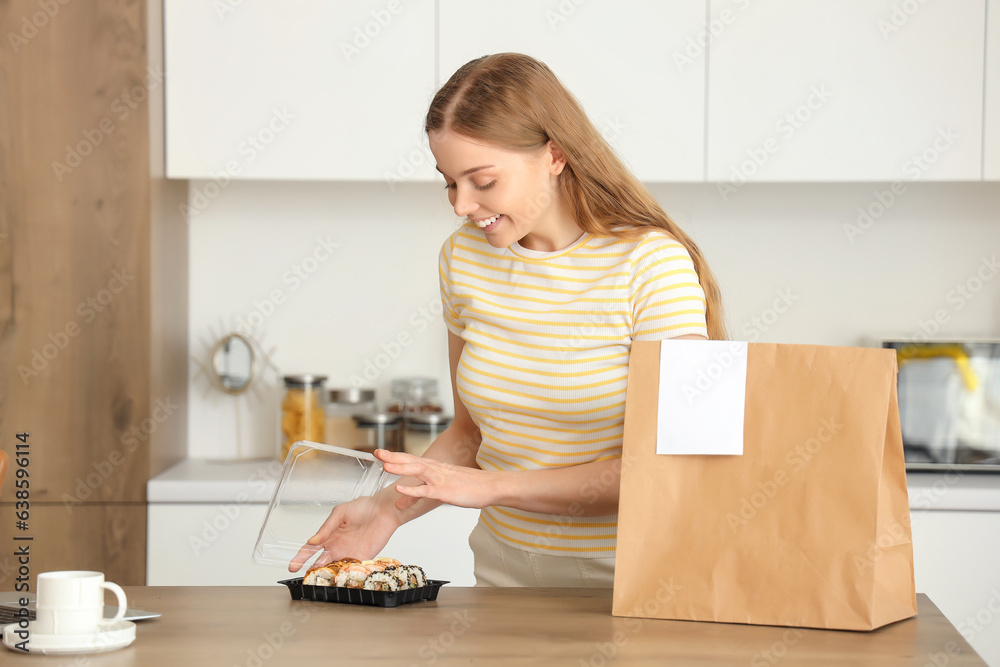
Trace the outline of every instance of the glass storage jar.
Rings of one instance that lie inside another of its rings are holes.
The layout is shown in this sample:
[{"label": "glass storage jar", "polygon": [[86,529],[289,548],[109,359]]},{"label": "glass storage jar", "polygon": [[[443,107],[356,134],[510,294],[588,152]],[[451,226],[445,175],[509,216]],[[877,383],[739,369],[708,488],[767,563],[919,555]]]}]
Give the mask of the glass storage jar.
[{"label": "glass storage jar", "polygon": [[374,389],[353,387],[351,388],[333,388],[329,389],[326,407],[325,443],[350,449],[355,448],[358,438],[356,421],[352,418],[354,414],[375,412],[376,408],[376,395]]},{"label": "glass storage jar", "polygon": [[371,453],[376,449],[384,449],[390,451],[402,451],[402,421],[400,415],[387,412],[371,412],[353,415],[357,428],[354,449]]},{"label": "glass storage jar", "polygon": [[291,445],[300,440],[322,442],[325,436],[325,416],[324,412],[325,396],[324,384],[327,376],[311,374],[284,375],[284,397],[281,404],[280,460],[284,460]]},{"label": "glass storage jar", "polygon": [[404,415],[416,413],[439,413],[443,411],[438,398],[437,379],[421,377],[395,378],[391,383],[391,399],[387,411]]},{"label": "glass storage jar", "polygon": [[434,441],[450,424],[452,420],[451,416],[438,413],[410,414],[406,421],[406,427],[403,442],[404,451],[417,456],[422,456]]}]

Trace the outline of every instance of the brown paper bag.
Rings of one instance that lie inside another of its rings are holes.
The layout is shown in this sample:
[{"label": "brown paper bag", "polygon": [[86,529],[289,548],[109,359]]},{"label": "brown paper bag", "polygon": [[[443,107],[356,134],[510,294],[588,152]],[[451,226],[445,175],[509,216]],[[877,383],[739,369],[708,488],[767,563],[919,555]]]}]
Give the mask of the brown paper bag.
[{"label": "brown paper bag", "polygon": [[743,456],[656,455],[660,342],[633,342],[627,391],[613,615],[854,630],[870,630],[917,614],[909,512],[896,390],[896,359],[891,350],[776,344],[748,345]]}]

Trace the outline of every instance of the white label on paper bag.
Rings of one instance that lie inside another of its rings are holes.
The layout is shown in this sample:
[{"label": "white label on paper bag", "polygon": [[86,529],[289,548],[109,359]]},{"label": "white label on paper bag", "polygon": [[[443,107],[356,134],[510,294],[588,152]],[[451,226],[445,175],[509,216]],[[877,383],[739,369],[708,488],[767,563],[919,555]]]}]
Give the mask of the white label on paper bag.
[{"label": "white label on paper bag", "polygon": [[748,343],[741,341],[665,340],[661,342],[656,454],[734,455],[742,455]]}]

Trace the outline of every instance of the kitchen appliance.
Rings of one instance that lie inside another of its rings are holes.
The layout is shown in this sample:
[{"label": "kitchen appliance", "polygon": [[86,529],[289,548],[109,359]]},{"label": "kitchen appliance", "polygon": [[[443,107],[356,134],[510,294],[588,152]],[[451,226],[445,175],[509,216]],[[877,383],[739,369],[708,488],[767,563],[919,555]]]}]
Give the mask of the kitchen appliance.
[{"label": "kitchen appliance", "polygon": [[882,340],[882,347],[896,350],[898,367],[897,385],[900,418],[907,470],[950,470],[1000,472],[1000,340],[970,339],[916,341]]}]

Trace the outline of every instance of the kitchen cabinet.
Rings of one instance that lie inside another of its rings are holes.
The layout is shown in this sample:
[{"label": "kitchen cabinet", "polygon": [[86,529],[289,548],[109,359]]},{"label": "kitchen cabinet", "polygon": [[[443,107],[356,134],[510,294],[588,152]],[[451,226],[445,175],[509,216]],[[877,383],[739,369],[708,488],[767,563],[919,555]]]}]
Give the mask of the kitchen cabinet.
[{"label": "kitchen cabinet", "polygon": [[858,0],[799,3],[711,0],[711,20],[721,27],[709,44],[707,136],[707,179],[735,188],[747,181],[832,181],[977,180],[981,179],[985,0],[950,3],[935,3]]},{"label": "kitchen cabinet", "polygon": [[[57,569],[103,570],[108,579],[126,586],[145,582],[145,486],[149,475],[180,455],[184,442],[170,437],[185,430],[186,344],[186,261],[186,227],[176,221],[176,205],[167,205],[150,170],[150,146],[162,78],[159,51],[146,38],[160,33],[158,3],[48,3],[43,7],[31,0],[14,0],[0,10],[20,40],[0,54],[3,107],[0,136],[0,365],[6,370],[0,390],[0,447],[13,455],[19,433],[27,433],[26,467],[29,498],[16,497],[14,469],[9,471],[0,504],[0,590],[12,590],[19,566],[27,566],[32,591],[37,573]],[[154,209],[161,204],[175,214],[164,228]],[[30,563],[17,563],[15,545],[30,547]],[[15,510],[28,512],[23,525],[15,525]],[[14,535],[33,539],[14,543]]]},{"label": "kitchen cabinet", "polygon": [[666,3],[642,2],[582,2],[540,3],[529,0],[512,0],[500,3],[489,0],[440,0],[439,21],[440,62],[438,72],[441,85],[461,64],[485,54],[507,51],[525,52],[544,61],[579,100],[592,121],[642,181],[699,181],[704,179],[704,49],[697,44],[705,38],[705,0],[683,0]]},{"label": "kitchen cabinet", "polygon": [[[147,571],[147,585],[201,585],[220,586],[273,585],[276,581],[294,576],[281,566],[263,565],[252,561],[252,554],[267,508],[267,503],[150,503],[148,514],[149,529]],[[430,577],[450,580],[454,585],[474,585],[472,552],[466,541],[478,518],[478,510],[443,506],[403,526],[394,534],[382,553],[423,567]]]},{"label": "kitchen cabinet", "polygon": [[984,129],[984,155],[983,174],[984,180],[1000,181],[1000,0],[988,0],[986,35],[985,91],[984,112],[985,116]]},{"label": "kitchen cabinet", "polygon": [[926,593],[987,662],[992,665],[1000,665],[1000,570],[997,563],[1000,552],[1000,511],[963,511],[911,510],[916,590]]},{"label": "kitchen cabinet", "polygon": [[232,179],[377,180],[395,181],[433,177],[434,169],[422,137],[422,119],[434,90],[435,25],[433,0],[367,0],[349,3],[314,0],[251,3],[166,0],[164,7],[166,68],[167,177],[211,180],[221,189]]}]

